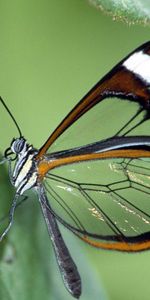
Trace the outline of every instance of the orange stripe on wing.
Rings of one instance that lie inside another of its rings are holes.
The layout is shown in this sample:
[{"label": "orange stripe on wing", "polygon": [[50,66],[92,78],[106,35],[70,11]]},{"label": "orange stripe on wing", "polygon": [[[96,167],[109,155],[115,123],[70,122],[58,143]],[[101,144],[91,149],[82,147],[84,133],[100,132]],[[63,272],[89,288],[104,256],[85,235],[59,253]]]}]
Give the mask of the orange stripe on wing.
[{"label": "orange stripe on wing", "polygon": [[150,241],[144,241],[136,243],[129,243],[122,241],[124,242],[115,242],[111,243],[105,242],[101,242],[90,240],[88,237],[84,236],[80,236],[77,234],[76,234],[80,239],[89,244],[92,246],[103,249],[114,250],[122,251],[127,252],[135,252],[142,251],[150,249]]},{"label": "orange stripe on wing", "polygon": [[40,161],[38,167],[38,172],[41,179],[45,176],[47,172],[54,168],[69,164],[83,162],[83,161],[87,161],[101,159],[123,158],[135,158],[146,157],[150,157],[150,151],[134,149],[118,149],[120,150],[115,150],[97,153],[83,154],[84,155],[71,156],[63,158],[55,159],[49,159],[49,161],[46,157],[45,159]]}]

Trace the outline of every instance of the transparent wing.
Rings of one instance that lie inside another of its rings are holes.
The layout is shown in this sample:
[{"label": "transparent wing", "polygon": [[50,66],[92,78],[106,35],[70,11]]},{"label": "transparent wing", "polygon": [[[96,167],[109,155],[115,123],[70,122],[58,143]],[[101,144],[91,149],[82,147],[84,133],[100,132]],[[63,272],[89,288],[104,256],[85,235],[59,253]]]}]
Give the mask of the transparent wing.
[{"label": "transparent wing", "polygon": [[136,135],[138,130],[138,134],[144,134],[145,128],[143,128],[149,119],[150,79],[150,41],[135,50],[118,64],[92,88],[70,112],[53,132],[39,151],[38,158],[43,156],[47,152],[57,152],[55,151],[81,146],[114,136],[115,135]]},{"label": "transparent wing", "polygon": [[149,103],[150,97],[150,41],[135,50],[118,64],[89,91],[58,126],[38,152],[37,156],[39,177],[43,180],[53,212],[62,223],[85,241],[94,246],[110,249],[129,251],[138,251],[150,248],[150,232],[149,227],[150,223],[149,188],[149,161],[150,153],[149,149],[150,107]]},{"label": "transparent wing", "polygon": [[62,150],[71,149],[69,148],[79,147],[84,145],[102,140],[107,139],[114,136],[128,136],[143,135],[148,134],[150,126],[150,120],[145,118],[147,111],[143,109],[144,110],[139,111],[139,106],[136,102],[124,101],[118,98],[108,98],[91,109],[76,122],[65,131],[51,146],[48,150],[48,153],[56,152]]},{"label": "transparent wing", "polygon": [[142,159],[114,159],[98,160],[67,165],[55,169],[48,173],[44,182],[47,193],[52,209],[58,220],[84,240],[89,243],[95,246],[105,248],[110,248],[119,250],[134,251],[145,249],[149,247],[150,233],[150,173],[149,169],[150,165],[150,159],[146,158]]}]

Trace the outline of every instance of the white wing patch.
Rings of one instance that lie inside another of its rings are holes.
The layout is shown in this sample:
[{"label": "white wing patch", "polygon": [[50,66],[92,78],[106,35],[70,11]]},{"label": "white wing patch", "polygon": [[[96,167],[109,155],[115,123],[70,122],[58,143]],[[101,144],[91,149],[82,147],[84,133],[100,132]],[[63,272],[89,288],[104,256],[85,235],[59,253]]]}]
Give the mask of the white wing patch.
[{"label": "white wing patch", "polygon": [[129,70],[135,74],[136,74],[142,78],[142,79],[148,83],[150,83],[150,56],[147,54],[143,53],[143,51],[139,51],[130,56],[127,60],[124,61],[123,66],[127,68]]}]

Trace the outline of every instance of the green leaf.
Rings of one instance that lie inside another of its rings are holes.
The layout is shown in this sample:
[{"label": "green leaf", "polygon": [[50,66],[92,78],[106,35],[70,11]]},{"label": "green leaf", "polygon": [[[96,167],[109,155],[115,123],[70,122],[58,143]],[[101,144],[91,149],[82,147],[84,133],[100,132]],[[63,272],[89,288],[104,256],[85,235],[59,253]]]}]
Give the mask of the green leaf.
[{"label": "green leaf", "polygon": [[130,24],[141,23],[145,24],[149,24],[150,22],[150,1],[148,0],[140,0],[136,1],[130,0],[122,0],[124,1],[116,0],[89,0],[89,2],[96,6],[98,8],[103,11],[107,14],[112,15],[114,21],[115,20],[120,20],[125,21]]}]

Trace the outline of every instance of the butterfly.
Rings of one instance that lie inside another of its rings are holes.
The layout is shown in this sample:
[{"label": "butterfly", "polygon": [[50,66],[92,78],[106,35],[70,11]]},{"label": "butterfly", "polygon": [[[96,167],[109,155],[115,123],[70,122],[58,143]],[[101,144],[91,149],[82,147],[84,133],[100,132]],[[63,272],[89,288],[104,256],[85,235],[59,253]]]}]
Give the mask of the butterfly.
[{"label": "butterfly", "polygon": [[9,221],[8,225],[0,237],[0,241],[5,237],[13,222],[14,213],[21,195],[25,195],[27,190],[32,189],[36,191],[61,274],[66,288],[75,298],[79,298],[81,294],[81,279],[77,267],[72,258],[60,232],[58,222],[62,224],[83,241],[95,247],[106,249],[131,252],[142,251],[150,248],[150,207],[149,203],[150,189],[149,177],[150,161],[150,137],[149,133],[150,111],[150,42],[147,42],[136,49],[120,62],[92,88],[68,114],[38,150],[28,143],[24,137],[14,117],[2,98],[0,100],[18,129],[19,137],[12,139],[10,146],[6,149],[2,162],[8,162],[10,180],[16,191],[9,213]]}]

